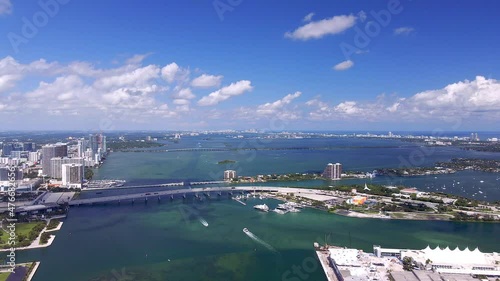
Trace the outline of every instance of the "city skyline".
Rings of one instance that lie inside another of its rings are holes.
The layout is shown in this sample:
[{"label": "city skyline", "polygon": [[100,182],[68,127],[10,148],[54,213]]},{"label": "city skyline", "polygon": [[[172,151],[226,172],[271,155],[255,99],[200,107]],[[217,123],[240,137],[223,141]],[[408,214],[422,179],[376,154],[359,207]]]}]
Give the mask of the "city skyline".
[{"label": "city skyline", "polygon": [[[498,129],[500,98],[499,72],[492,59],[500,54],[495,47],[495,30],[498,20],[494,12],[499,4],[489,1],[458,3],[454,5],[413,1],[359,1],[354,3],[314,1],[294,1],[287,4],[241,1],[231,6],[225,1],[207,1],[194,5],[179,1],[164,3],[153,1],[145,3],[96,2],[90,5],[82,1],[55,1],[25,2],[0,0],[1,41],[0,58],[0,130],[30,130],[71,129],[97,131],[128,130],[180,130],[259,129],[272,131],[289,130],[359,130],[375,131],[394,130],[494,131]],[[468,15],[469,21],[448,21],[447,18],[461,18]]]}]

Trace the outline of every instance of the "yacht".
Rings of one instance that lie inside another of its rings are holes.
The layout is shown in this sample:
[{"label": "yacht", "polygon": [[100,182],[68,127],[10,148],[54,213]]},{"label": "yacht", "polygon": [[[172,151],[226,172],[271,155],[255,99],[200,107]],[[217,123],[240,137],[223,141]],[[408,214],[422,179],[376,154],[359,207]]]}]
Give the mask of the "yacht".
[{"label": "yacht", "polygon": [[255,205],[254,208],[258,210],[265,211],[263,212],[267,212],[269,211],[269,207],[265,204],[261,204],[263,205]]},{"label": "yacht", "polygon": [[279,214],[285,214],[289,211],[282,210],[284,209],[275,208],[273,211]]}]

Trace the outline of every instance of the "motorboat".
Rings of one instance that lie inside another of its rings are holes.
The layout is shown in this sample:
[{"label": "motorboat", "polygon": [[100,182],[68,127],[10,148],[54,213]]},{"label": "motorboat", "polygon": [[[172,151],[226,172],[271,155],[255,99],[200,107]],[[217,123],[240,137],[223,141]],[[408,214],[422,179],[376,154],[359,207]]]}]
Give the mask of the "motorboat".
[{"label": "motorboat", "polygon": [[267,212],[269,211],[269,207],[265,204],[260,204],[262,205],[255,205],[254,208],[261,211]]}]

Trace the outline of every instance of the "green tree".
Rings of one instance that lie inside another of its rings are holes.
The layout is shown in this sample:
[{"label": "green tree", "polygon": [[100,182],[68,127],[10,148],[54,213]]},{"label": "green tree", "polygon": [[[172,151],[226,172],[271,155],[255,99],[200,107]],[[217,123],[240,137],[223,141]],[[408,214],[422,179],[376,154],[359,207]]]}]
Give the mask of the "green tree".
[{"label": "green tree", "polygon": [[85,179],[90,180],[93,178],[94,173],[92,169],[87,167],[85,167],[84,175]]},{"label": "green tree", "polygon": [[403,269],[407,271],[409,271],[413,270],[413,259],[410,257],[404,257],[403,260]]}]

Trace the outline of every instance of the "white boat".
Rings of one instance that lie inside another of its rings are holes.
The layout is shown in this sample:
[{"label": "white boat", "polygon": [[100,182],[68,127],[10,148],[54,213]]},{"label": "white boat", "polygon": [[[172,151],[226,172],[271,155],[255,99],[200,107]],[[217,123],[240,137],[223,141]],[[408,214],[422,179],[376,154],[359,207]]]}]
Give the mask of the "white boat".
[{"label": "white boat", "polygon": [[484,183],[483,179],[482,181],[481,179],[480,183]]},{"label": "white boat", "polygon": [[277,209],[272,210],[275,212],[279,214],[285,214],[289,211],[285,211],[281,209],[275,208]]},{"label": "white boat", "polygon": [[254,208],[258,210],[265,211],[263,212],[267,212],[269,211],[269,207],[265,204],[261,204],[263,205],[255,205]]},{"label": "white boat", "polygon": [[249,233],[249,230],[247,228],[243,228],[243,232],[247,234]]}]

